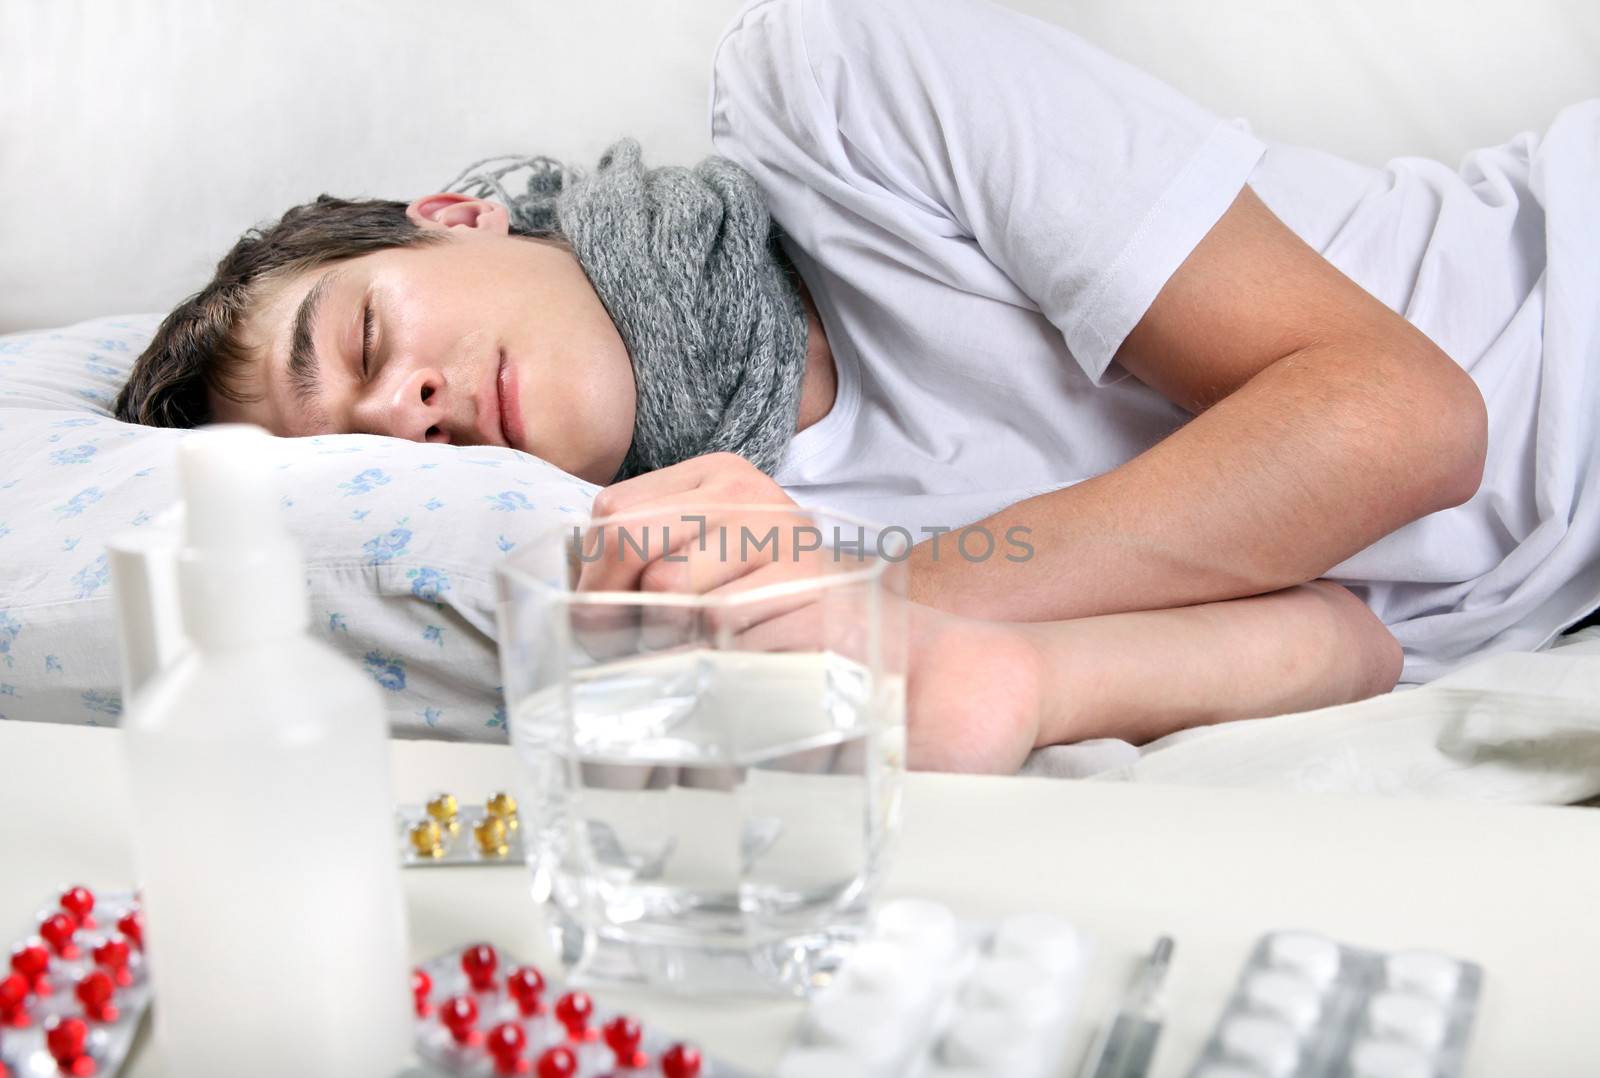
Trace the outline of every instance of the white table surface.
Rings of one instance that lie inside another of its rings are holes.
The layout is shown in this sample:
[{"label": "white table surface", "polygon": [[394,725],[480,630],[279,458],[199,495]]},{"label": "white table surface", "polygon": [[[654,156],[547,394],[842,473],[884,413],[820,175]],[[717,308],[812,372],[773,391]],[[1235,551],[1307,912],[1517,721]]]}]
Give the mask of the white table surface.
[{"label": "white table surface", "polygon": [[[1472,1078],[1559,1078],[1600,1073],[1600,811],[1393,800],[1020,779],[911,775],[907,783],[904,832],[886,893],[937,897],[972,918],[1044,909],[1070,917],[1096,941],[1089,990],[1069,1035],[1073,1069],[1139,955],[1164,931],[1178,941],[1168,989],[1171,1015],[1151,1073],[1158,1078],[1185,1076],[1251,944],[1264,930],[1294,926],[1316,929],[1348,942],[1381,948],[1432,947],[1483,963],[1487,980],[1466,1074]],[[0,938],[7,942],[27,931],[38,907],[69,883],[114,889],[133,879],[116,731],[0,722]],[[405,874],[414,960],[480,937],[535,963],[549,960],[521,867],[410,870]],[[770,1071],[792,1034],[800,1006],[787,1001],[700,1002],[613,990],[600,996],[757,1073]],[[397,796],[414,801],[442,788],[472,799],[509,784],[513,759],[507,747],[396,741],[393,746]],[[128,1078],[153,1078],[162,1072],[145,1035]]]}]

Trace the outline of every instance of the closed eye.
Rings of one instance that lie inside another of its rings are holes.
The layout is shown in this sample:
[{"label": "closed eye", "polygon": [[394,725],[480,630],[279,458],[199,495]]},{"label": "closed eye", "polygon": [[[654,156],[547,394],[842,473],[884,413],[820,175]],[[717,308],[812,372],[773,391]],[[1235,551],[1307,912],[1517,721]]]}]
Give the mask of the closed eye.
[{"label": "closed eye", "polygon": [[372,307],[366,306],[363,313],[362,370],[363,379],[367,377],[369,372],[369,359],[375,333],[375,321]]}]

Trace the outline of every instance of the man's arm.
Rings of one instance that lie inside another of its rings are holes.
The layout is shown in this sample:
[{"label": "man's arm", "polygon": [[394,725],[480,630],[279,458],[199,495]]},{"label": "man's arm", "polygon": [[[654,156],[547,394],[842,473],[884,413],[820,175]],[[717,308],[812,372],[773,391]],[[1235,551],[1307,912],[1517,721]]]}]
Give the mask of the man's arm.
[{"label": "man's arm", "polygon": [[1113,736],[1141,744],[1181,729],[1237,719],[1274,716],[1350,702],[1391,691],[1402,672],[1403,652],[1393,636],[1359,599],[1338,585],[1320,581],[1260,596],[1166,610],[1125,613],[1059,623],[1029,624],[1047,658],[1039,745]]},{"label": "man's arm", "polygon": [[1128,371],[1197,417],[1147,452],[1103,476],[1016,504],[980,522],[997,535],[1024,526],[1034,554],[1024,563],[995,558],[973,564],[923,542],[912,556],[911,596],[926,605],[992,620],[1055,620],[1118,611],[1152,609],[1258,594],[1309,581],[1406,522],[1470,499],[1480,482],[1487,436],[1485,404],[1470,377],[1422,333],[1351,281],[1285,227],[1247,187],[1168,282],[1116,355]]},{"label": "man's arm", "polygon": [[1014,772],[1035,748],[1108,736],[1141,744],[1180,729],[1235,719],[1266,717],[1353,701],[1391,690],[1401,671],[1403,653],[1391,634],[1358,598],[1334,584],[1315,582],[1261,596],[1158,611],[1140,611],[1058,622],[997,624],[912,606],[908,724],[909,757],[913,767],[936,770]]},{"label": "man's arm", "polygon": [[1337,585],[1317,582],[1255,597],[1057,622],[988,622],[910,605],[910,649],[907,691],[907,744],[914,769],[1015,772],[1033,749],[1114,736],[1140,745],[1182,729],[1241,718],[1264,718],[1355,701],[1393,689],[1403,663],[1399,645],[1365,604]]},{"label": "man's arm", "polygon": [[[1109,735],[1141,742],[1183,727],[1233,718],[1265,716],[1348,701],[1392,689],[1401,668],[1401,649],[1381,621],[1345,588],[1319,581],[1267,595],[1164,610],[1140,611],[1061,621],[1004,623],[962,616],[912,602],[907,611],[909,746],[913,765],[932,769],[1014,771],[1034,746]],[[577,591],[658,590],[723,595],[816,572],[826,555],[792,556],[725,561],[716,539],[699,550],[692,521],[712,530],[748,523],[765,532],[775,518],[737,507],[772,506],[780,513],[794,504],[771,479],[731,453],[701,456],[606,488],[594,500],[596,518],[625,512],[636,541],[655,535],[648,554],[612,540],[613,555],[582,563]],[[741,648],[762,651],[814,647],[823,641],[848,653],[848,607],[805,593],[786,593],[730,612],[744,623],[730,624]],[[670,528],[680,553],[669,558],[664,542]],[[720,514],[707,506],[733,507]]]}]

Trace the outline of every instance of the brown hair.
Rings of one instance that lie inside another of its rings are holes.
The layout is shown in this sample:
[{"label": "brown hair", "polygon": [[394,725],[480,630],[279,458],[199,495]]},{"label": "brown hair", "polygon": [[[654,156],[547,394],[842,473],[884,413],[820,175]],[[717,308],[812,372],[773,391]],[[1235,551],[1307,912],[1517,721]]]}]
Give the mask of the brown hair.
[{"label": "brown hair", "polygon": [[442,240],[443,232],[421,229],[406,216],[406,202],[375,199],[345,200],[323,194],[314,201],[290,208],[275,224],[249,229],[221,259],[209,284],[177,306],[163,321],[149,345],[138,358],[114,406],[117,420],[154,426],[191,427],[210,421],[210,394],[243,403],[247,400],[239,386],[239,375],[254,358],[239,337],[240,326],[267,286],[310,268],[391,248],[417,246]]}]

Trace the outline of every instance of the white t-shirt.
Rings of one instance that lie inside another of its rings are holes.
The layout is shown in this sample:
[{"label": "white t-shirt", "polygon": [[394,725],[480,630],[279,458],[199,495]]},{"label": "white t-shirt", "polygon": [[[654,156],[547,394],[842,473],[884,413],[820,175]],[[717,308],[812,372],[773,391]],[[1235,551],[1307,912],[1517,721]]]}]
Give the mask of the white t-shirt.
[{"label": "white t-shirt", "polygon": [[1530,134],[1468,156],[1459,171],[1425,159],[1401,159],[1374,170],[1317,151],[1260,142],[1242,121],[1221,121],[1169,87],[1061,29],[1005,9],[966,0],[751,0],[718,43],[709,115],[714,147],[755,175],[818,307],[838,368],[838,397],[827,416],[795,437],[775,477],[803,504],[822,504],[911,530],[967,524],[1009,504],[1113,469],[1181,426],[1189,415],[1115,365],[1112,356],[1167,280],[1248,182],[1288,226],[1370,292],[1418,326],[1474,376],[1490,408],[1488,464],[1481,491],[1466,505],[1417,520],[1328,573],[1360,593],[1406,647],[1406,681],[1425,681],[1483,650],[1536,647],[1600,603],[1600,477],[1595,446],[1600,356],[1600,101],[1566,109],[1542,140]]}]

